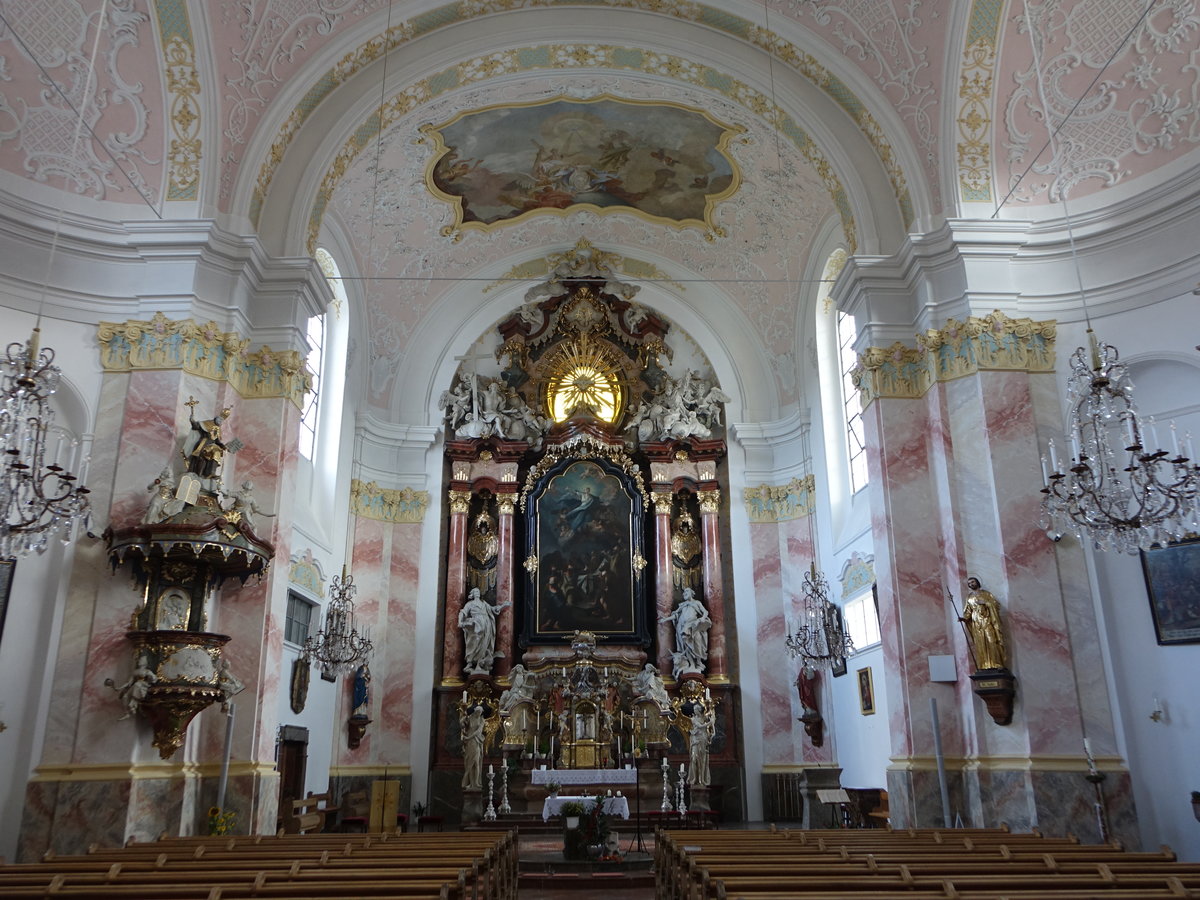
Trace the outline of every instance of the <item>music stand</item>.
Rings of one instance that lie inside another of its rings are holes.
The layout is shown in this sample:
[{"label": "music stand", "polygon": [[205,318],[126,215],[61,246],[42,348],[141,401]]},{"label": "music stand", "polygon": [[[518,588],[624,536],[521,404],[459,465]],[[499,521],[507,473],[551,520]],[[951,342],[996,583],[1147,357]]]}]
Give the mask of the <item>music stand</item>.
[{"label": "music stand", "polygon": [[[836,789],[818,789],[816,793],[820,803],[832,806],[837,805],[840,809],[842,822],[840,827],[848,829],[850,820],[848,805],[852,802],[850,797],[844,788]],[[834,817],[834,810],[831,808],[831,821]]]},{"label": "music stand", "polygon": [[635,756],[633,766],[635,773],[635,781],[636,835],[625,852],[632,852],[636,848],[638,852],[648,854],[649,852],[644,843],[642,831],[640,777],[639,759]]}]

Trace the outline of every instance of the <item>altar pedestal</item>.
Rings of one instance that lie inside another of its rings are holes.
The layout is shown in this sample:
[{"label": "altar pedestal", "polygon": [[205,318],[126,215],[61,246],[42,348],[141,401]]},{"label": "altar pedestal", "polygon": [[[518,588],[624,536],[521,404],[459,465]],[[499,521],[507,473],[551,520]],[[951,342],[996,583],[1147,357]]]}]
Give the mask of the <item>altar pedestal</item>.
[{"label": "altar pedestal", "polygon": [[465,824],[482,820],[484,807],[482,790],[462,791],[462,814],[461,821]]},{"label": "altar pedestal", "polygon": [[694,785],[689,788],[688,807],[688,811],[703,812],[711,811],[711,787]]}]

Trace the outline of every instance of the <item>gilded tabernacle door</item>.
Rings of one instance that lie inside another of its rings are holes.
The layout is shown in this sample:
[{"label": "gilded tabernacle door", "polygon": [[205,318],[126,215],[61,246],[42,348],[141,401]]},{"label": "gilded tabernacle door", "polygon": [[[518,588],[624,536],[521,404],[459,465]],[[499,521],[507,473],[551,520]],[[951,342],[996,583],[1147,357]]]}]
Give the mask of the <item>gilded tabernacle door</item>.
[{"label": "gilded tabernacle door", "polygon": [[644,497],[630,475],[601,457],[562,460],[543,475],[528,495],[527,537],[530,556],[526,565],[526,608],[523,645],[568,641],[576,630],[593,632],[601,642],[649,645],[649,632],[645,612],[643,533]]}]

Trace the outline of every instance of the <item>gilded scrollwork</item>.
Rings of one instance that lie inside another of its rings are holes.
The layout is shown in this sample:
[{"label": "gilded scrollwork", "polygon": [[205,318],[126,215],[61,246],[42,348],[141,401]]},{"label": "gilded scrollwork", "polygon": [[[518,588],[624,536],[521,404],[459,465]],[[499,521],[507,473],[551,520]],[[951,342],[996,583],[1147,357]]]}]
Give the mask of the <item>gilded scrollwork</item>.
[{"label": "gilded scrollwork", "polygon": [[160,310],[149,320],[129,320],[122,323],[100,322],[96,335],[101,346],[101,364],[104,371],[115,372],[156,369],[178,369],[202,377],[227,382],[244,398],[288,398],[299,407],[312,386],[312,376],[298,350],[275,351],[265,346],[254,352],[249,351],[250,340],[231,332],[223,332],[215,321],[199,324],[190,319],[170,320]]},{"label": "gilded scrollwork", "polygon": [[[421,523],[431,501],[428,491],[419,491],[409,487],[398,489],[383,489],[374,481],[365,483],[353,478],[351,485],[351,510],[356,516],[391,523]],[[469,506],[469,492],[451,492],[451,494],[461,493],[468,499],[464,502]],[[454,499],[452,495],[452,509]]]},{"label": "gilded scrollwork", "polygon": [[697,492],[697,496],[702,514],[710,514],[718,512],[720,501],[720,489],[713,489],[711,490],[702,490]]},{"label": "gilded scrollwork", "polygon": [[924,395],[935,382],[946,381],[988,370],[1039,372],[1054,372],[1056,324],[1053,320],[1037,321],[1027,318],[1014,319],[997,310],[983,317],[969,317],[964,323],[951,318],[943,329],[932,329],[916,337],[917,346],[911,349],[898,341],[889,348],[867,348],[861,355],[852,377],[865,407],[879,397],[916,399]]},{"label": "gilded scrollwork", "polygon": [[811,473],[803,478],[793,478],[787,484],[774,486],[767,484],[745,488],[743,498],[750,521],[756,523],[772,523],[798,519],[812,514],[815,509],[815,477]]},{"label": "gilded scrollwork", "polygon": [[550,446],[536,465],[529,470],[521,495],[520,508],[524,513],[529,494],[542,476],[563,459],[576,459],[601,458],[616,466],[630,477],[643,499],[644,504],[649,504],[649,496],[642,483],[640,466],[629,457],[621,447],[606,443],[586,433],[581,433],[560,444]]},{"label": "gilded scrollwork", "polygon": [[168,149],[168,173],[167,200],[196,200],[199,195],[202,148],[200,135],[201,129],[200,82],[195,60],[195,49],[185,0],[156,0],[155,6],[161,36],[164,67],[170,101],[169,119],[171,127],[171,137]]}]

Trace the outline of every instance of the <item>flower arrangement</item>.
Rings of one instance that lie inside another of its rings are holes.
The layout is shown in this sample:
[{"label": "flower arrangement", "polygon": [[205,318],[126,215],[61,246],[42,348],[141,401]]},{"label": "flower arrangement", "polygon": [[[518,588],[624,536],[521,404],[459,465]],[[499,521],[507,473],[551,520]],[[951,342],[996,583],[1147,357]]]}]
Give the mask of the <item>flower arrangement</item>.
[{"label": "flower arrangement", "polygon": [[[563,805],[562,813],[564,817],[570,815],[580,815],[579,828],[569,829],[564,834],[564,857],[568,859],[581,859],[596,858],[601,853],[610,832],[609,817],[604,811],[604,796],[596,795],[594,803],[589,810],[584,809],[582,803],[568,803]],[[567,812],[569,806],[578,807],[579,812]]]},{"label": "flower arrangement", "polygon": [[213,806],[208,811],[208,835],[225,835],[231,833],[236,824],[237,816],[236,812],[232,810],[223,810],[219,807]]},{"label": "flower arrangement", "polygon": [[546,783],[545,786],[548,792],[552,796],[556,796],[562,787],[560,783],[551,781]]}]

